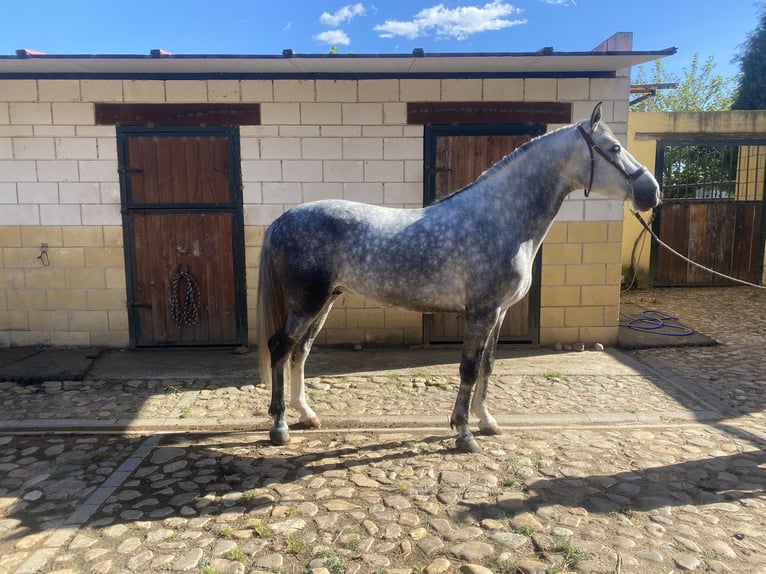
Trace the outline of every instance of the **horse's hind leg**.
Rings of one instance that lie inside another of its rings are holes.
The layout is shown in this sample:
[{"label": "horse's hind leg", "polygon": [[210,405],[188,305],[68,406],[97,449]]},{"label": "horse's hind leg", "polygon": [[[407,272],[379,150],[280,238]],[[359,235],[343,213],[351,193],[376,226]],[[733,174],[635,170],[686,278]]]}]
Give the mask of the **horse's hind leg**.
[{"label": "horse's hind leg", "polygon": [[466,313],[466,324],[460,368],[460,374],[461,382],[450,422],[452,428],[457,428],[458,436],[456,443],[459,449],[468,452],[480,452],[480,448],[468,427],[469,405],[473,388],[482,369],[482,365],[489,340],[500,313],[500,309],[492,309],[477,313]]},{"label": "horse's hind leg", "polygon": [[286,444],[290,441],[289,428],[285,419],[285,410],[284,391],[285,379],[290,377],[292,369],[292,358],[295,347],[301,341],[316,319],[317,313],[306,312],[300,313],[290,311],[283,327],[269,339],[268,343],[271,356],[272,376],[271,403],[268,411],[275,421],[269,432],[271,443],[279,445]]},{"label": "horse's hind leg", "polygon": [[299,422],[303,427],[319,428],[321,424],[318,417],[308,404],[305,393],[304,376],[305,363],[315,339],[323,326],[337,296],[336,294],[328,301],[323,310],[311,325],[301,340],[297,343],[292,352],[291,363],[291,397],[290,406],[300,412]]},{"label": "horse's hind leg", "polygon": [[471,413],[479,419],[478,426],[481,433],[489,435],[500,435],[502,432],[494,417],[490,414],[486,402],[488,390],[489,380],[492,374],[495,359],[497,343],[501,327],[505,317],[506,312],[504,310],[500,315],[494,327],[489,336],[482,360],[481,369],[479,374],[471,403]]}]

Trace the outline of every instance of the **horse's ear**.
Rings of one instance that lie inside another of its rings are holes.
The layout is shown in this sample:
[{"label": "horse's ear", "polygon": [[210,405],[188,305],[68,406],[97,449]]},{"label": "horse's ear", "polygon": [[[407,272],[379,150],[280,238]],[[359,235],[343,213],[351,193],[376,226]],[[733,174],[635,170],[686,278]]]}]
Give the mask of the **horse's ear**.
[{"label": "horse's ear", "polygon": [[591,131],[595,131],[602,117],[602,102],[599,102],[594,108],[590,120],[590,125]]}]

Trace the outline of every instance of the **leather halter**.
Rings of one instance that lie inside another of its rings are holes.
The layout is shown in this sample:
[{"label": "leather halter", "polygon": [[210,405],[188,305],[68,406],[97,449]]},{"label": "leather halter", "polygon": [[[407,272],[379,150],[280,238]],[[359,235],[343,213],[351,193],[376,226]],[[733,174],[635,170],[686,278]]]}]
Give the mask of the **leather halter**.
[{"label": "leather halter", "polygon": [[631,173],[627,172],[620,164],[615,161],[597,145],[591,136],[582,126],[582,124],[577,125],[578,130],[587,143],[589,148],[591,169],[588,187],[585,190],[585,196],[588,197],[592,187],[594,175],[595,163],[594,151],[596,152],[626,177],[631,188],[630,182],[637,179],[647,171],[644,166],[639,167],[635,172]]}]

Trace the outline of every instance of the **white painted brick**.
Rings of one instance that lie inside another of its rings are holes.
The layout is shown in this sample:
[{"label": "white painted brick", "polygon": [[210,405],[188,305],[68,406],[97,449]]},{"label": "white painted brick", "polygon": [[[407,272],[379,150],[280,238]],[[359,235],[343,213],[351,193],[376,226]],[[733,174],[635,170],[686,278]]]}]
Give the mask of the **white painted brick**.
[{"label": "white painted brick", "polygon": [[301,147],[300,140],[296,138],[261,138],[261,157],[264,159],[301,159]]},{"label": "white painted brick", "polygon": [[383,124],[389,124],[406,125],[407,121],[407,108],[405,103],[383,103]]},{"label": "white painted brick", "polygon": [[52,124],[51,103],[31,103],[9,102],[10,124]]},{"label": "white painted brick", "polygon": [[11,138],[0,138],[0,159],[13,159],[13,147]]},{"label": "white painted brick", "polygon": [[437,79],[403,79],[399,81],[400,91],[400,95],[399,99],[404,102],[431,101],[439,101],[441,97],[441,81]]},{"label": "white painted brick", "polygon": [[242,159],[260,159],[260,139],[252,137],[240,137],[240,154]]},{"label": "white painted brick", "polygon": [[101,182],[118,181],[119,177],[117,169],[117,162],[112,160],[79,160],[80,181],[94,181]]},{"label": "white painted brick", "polygon": [[120,185],[118,181],[112,182],[103,182],[99,183],[100,200],[102,204],[121,204],[121,198]]},{"label": "white painted brick", "polygon": [[265,125],[257,125],[253,126],[240,126],[239,130],[240,132],[240,137],[246,138],[275,137],[279,135],[279,126],[273,125],[263,126]]},{"label": "white painted brick", "polygon": [[91,103],[58,103],[54,102],[52,105],[53,115],[53,123],[58,124],[76,125],[81,124],[87,125],[95,123],[94,105]]},{"label": "white painted brick", "polygon": [[203,80],[168,80],[165,85],[165,96],[167,102],[208,102],[207,86],[207,82]]},{"label": "white painted brick", "polygon": [[262,184],[258,182],[243,182],[243,203],[246,204],[263,203]]},{"label": "white painted brick", "polygon": [[301,124],[301,118],[300,105],[296,103],[263,103],[261,106],[261,118],[262,124],[273,124],[277,125],[294,124]]},{"label": "white painted brick", "polygon": [[481,101],[482,97],[482,79],[443,79],[441,88],[442,92],[441,97],[442,101]]},{"label": "white painted brick", "polygon": [[309,182],[322,181],[322,162],[314,160],[284,160],[282,163],[282,180],[288,182]]},{"label": "white painted brick", "polygon": [[380,125],[383,120],[383,107],[381,103],[358,103],[356,104],[342,104],[342,119],[344,124],[365,125]]},{"label": "white painted brick", "polygon": [[487,79],[483,80],[483,99],[486,101],[522,101],[524,97],[524,80],[519,78],[510,78],[508,79]]},{"label": "white painted brick", "polygon": [[[587,100],[582,101],[577,101],[572,103],[572,119],[574,122],[589,118],[592,112],[594,107],[598,102]],[[553,127],[549,126],[549,131],[551,131]]]},{"label": "white painted brick", "polygon": [[418,184],[406,182],[407,183],[384,183],[384,204],[389,205],[415,204],[422,205],[423,194],[422,187]]},{"label": "white painted brick", "polygon": [[260,205],[256,204],[254,205],[244,205],[243,213],[244,217],[245,225],[254,226],[268,226],[278,217],[284,213],[284,206],[277,204],[266,204]]},{"label": "white painted brick", "polygon": [[602,197],[594,191],[591,197],[592,201],[585,201],[585,210],[584,221],[622,221],[624,217],[623,202],[616,200],[601,199]]},{"label": "white painted brick", "polygon": [[274,80],[274,102],[311,102],[315,101],[315,85],[313,80]]},{"label": "white painted brick", "polygon": [[89,204],[91,205],[83,205],[81,209],[82,221],[82,225],[110,225],[117,226],[122,224],[122,219],[119,205],[105,205],[101,204],[97,205]]},{"label": "white painted brick", "polygon": [[342,124],[341,104],[337,103],[304,103],[300,105],[301,113],[301,123],[306,124],[326,125],[329,124]]},{"label": "white painted brick", "polygon": [[99,183],[72,182],[68,183],[63,182],[58,185],[59,197],[59,201],[63,204],[86,204],[90,203],[97,204],[101,202]]},{"label": "white painted brick", "polygon": [[75,135],[78,137],[95,137],[112,138],[116,143],[116,132],[114,126],[77,125],[75,128]]},{"label": "white painted brick", "polygon": [[97,138],[97,158],[105,160],[117,160],[117,150],[116,139],[112,137],[108,138]]},{"label": "white painted brick", "polygon": [[557,97],[556,88],[557,90],[557,80],[550,78],[529,78],[525,80],[525,88],[524,101],[556,101]]},{"label": "white painted brick", "polygon": [[123,83],[119,80],[80,80],[80,87],[83,101],[102,102],[119,102],[123,100]]},{"label": "white painted brick", "polygon": [[39,206],[30,204],[26,205],[19,204],[17,205],[4,205],[0,212],[0,226],[7,226],[40,225]]},{"label": "white painted brick", "polygon": [[13,138],[13,155],[15,159],[54,159],[55,155],[54,142],[53,138]]},{"label": "white painted brick", "polygon": [[357,101],[357,82],[349,80],[316,80],[316,101],[321,102],[353,102]]},{"label": "white painted brick", "polygon": [[0,125],[0,137],[30,137],[34,136],[34,130],[32,125]]},{"label": "white painted brick", "polygon": [[281,181],[282,177],[281,161],[277,160],[247,160],[241,162],[242,175],[244,181]]},{"label": "white painted brick", "polygon": [[630,80],[628,77],[619,77],[617,78],[597,78],[591,79],[590,92],[590,98],[597,101],[604,100],[624,100],[629,96]]},{"label": "white painted brick", "polygon": [[40,205],[40,225],[61,225],[65,226],[76,225],[82,225],[82,223],[79,205]]},{"label": "white painted brick", "polygon": [[558,85],[557,88],[558,99],[562,101],[572,101],[589,99],[590,81],[586,78],[563,78],[557,80]]},{"label": "white painted brick", "polygon": [[65,79],[61,80],[38,80],[38,97],[40,101],[74,102],[81,100],[80,89],[80,84],[79,80],[74,80]]},{"label": "white painted brick", "polygon": [[359,80],[358,85],[358,101],[363,102],[395,102],[399,100],[399,79],[380,79],[378,80]]},{"label": "white painted brick", "polygon": [[343,188],[341,183],[324,183],[314,182],[303,185],[303,202],[308,202],[327,199],[343,198]]},{"label": "white painted brick", "polygon": [[29,182],[37,180],[37,174],[35,161],[29,160],[0,160],[0,182]]},{"label": "white painted brick", "polygon": [[45,161],[39,160],[36,162],[37,168],[37,180],[45,182],[74,181],[79,181],[79,173],[77,161],[73,160],[59,160]]},{"label": "white painted brick", "polygon": [[278,132],[279,137],[296,137],[300,138],[309,137],[320,137],[321,133],[320,125],[286,125],[284,126],[280,126]]},{"label": "white painted brick", "polygon": [[423,163],[422,159],[420,160],[405,160],[404,164],[405,168],[405,181],[410,182],[417,182],[422,183],[423,179]]},{"label": "white painted brick", "polygon": [[343,138],[343,159],[367,159],[378,160],[383,159],[383,140],[380,138]]},{"label": "white painted brick", "polygon": [[319,127],[319,134],[323,137],[339,137],[343,138],[356,137],[360,137],[362,132],[362,126],[344,125],[323,125]]},{"label": "white painted brick", "polygon": [[343,184],[343,198],[349,200],[372,204],[382,204],[384,199],[383,188],[383,183],[365,183],[357,182]]},{"label": "white painted brick", "polygon": [[165,82],[160,80],[123,80],[123,91],[124,101],[129,102],[165,102]]},{"label": "white painted brick", "polygon": [[342,150],[342,140],[339,138],[333,138],[325,137],[323,138],[305,138],[301,140],[302,157],[305,159],[340,159],[343,157]]},{"label": "white painted brick", "polygon": [[303,197],[301,184],[296,182],[292,183],[284,182],[266,183],[262,184],[263,196],[263,203],[283,204],[290,203],[296,204],[301,202]]},{"label": "white painted brick", "polygon": [[11,101],[22,102],[26,101],[33,102],[38,100],[37,93],[37,80],[6,80],[4,79],[0,81],[0,94],[2,94],[4,100]]},{"label": "white painted brick", "polygon": [[242,80],[240,83],[241,98],[243,102],[251,102],[255,103],[266,102],[271,102],[274,100],[273,91],[273,82],[270,80]]},{"label": "white painted brick", "polygon": [[238,80],[208,80],[207,87],[208,101],[213,102],[236,102],[240,101],[240,85]]},{"label": "white painted brick", "polygon": [[339,160],[337,161],[327,161],[323,162],[324,182],[361,182],[364,178],[364,162],[357,160]]},{"label": "white painted brick", "polygon": [[364,182],[402,182],[404,177],[404,163],[401,161],[375,161],[372,160],[364,162]]},{"label": "white painted brick", "polygon": [[377,125],[366,125],[362,127],[362,137],[377,137],[381,138],[386,137],[402,137],[403,133],[403,126],[385,125],[387,126]]},{"label": "white painted brick", "polygon": [[44,204],[42,203],[52,204],[59,203],[59,195],[58,184],[54,182],[47,183],[37,182],[21,182],[17,184],[18,192],[18,199],[20,204]]},{"label": "white painted brick", "polygon": [[423,155],[423,143],[421,139],[411,138],[384,138],[384,159],[389,160],[422,159]]},{"label": "white painted brick", "polygon": [[7,102],[0,102],[0,124],[9,124],[10,122],[9,108]]},{"label": "white painted brick", "polygon": [[5,182],[0,184],[0,204],[13,204],[17,203],[16,183]]},{"label": "white painted brick", "polygon": [[47,124],[43,125],[38,125],[32,126],[34,137],[76,137],[76,130],[75,126],[67,125],[50,125]]},{"label": "white painted brick", "polygon": [[583,221],[584,215],[584,201],[581,200],[567,199],[563,203],[561,208],[554,221],[556,222]]},{"label": "white painted brick", "polygon": [[98,153],[97,140],[94,138],[59,138],[55,139],[56,157],[59,159],[94,159],[98,158]]}]

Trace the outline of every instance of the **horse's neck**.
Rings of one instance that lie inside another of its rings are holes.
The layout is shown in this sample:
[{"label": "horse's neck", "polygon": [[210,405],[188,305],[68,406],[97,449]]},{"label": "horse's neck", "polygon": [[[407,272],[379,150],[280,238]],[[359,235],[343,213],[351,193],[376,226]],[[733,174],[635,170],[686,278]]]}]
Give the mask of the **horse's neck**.
[{"label": "horse's neck", "polygon": [[507,163],[498,165],[498,169],[486,174],[491,183],[487,187],[513,211],[521,212],[526,220],[535,219],[547,228],[555,217],[567,195],[575,189],[582,186],[579,171],[574,163],[574,155],[578,142],[576,128],[569,126],[543,136],[515,157],[511,157]]}]

